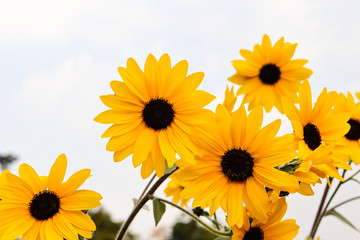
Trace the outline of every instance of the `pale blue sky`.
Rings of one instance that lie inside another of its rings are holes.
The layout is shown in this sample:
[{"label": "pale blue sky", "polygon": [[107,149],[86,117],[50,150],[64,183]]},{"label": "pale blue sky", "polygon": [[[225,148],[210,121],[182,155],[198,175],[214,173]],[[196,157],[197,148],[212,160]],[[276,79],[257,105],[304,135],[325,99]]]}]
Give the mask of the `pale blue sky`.
[{"label": "pale blue sky", "polygon": [[[163,53],[169,53],[173,63],[185,59],[189,61],[189,73],[204,71],[206,76],[200,87],[218,97],[220,102],[227,83],[226,79],[234,73],[230,61],[241,57],[238,52],[240,48],[252,49],[253,45],[260,42],[263,34],[267,33],[274,42],[284,35],[286,41],[299,44],[294,57],[309,59],[307,66],[315,72],[309,80],[315,96],[326,86],[330,90],[360,92],[359,76],[360,34],[360,18],[358,13],[360,6],[358,1],[311,0],[291,1],[287,0],[221,1],[92,1],[0,0],[0,106],[1,110],[0,127],[0,152],[11,152],[19,155],[19,160],[10,170],[15,171],[21,162],[29,163],[41,174],[46,175],[58,155],[64,152],[68,157],[70,174],[82,168],[92,168],[92,176],[84,186],[96,190],[104,196],[103,205],[117,220],[126,218],[132,206],[131,198],[139,195],[146,182],[140,178],[139,170],[132,167],[130,158],[116,164],[112,160],[112,153],[105,151],[106,140],[99,137],[108,126],[95,123],[92,118],[105,109],[98,96],[111,93],[110,80],[119,79],[117,66],[124,66],[127,58],[132,57],[142,66],[147,55],[152,52],[158,59]],[[307,198],[295,195],[290,198],[288,216],[296,219],[301,226],[297,239],[304,239],[308,233],[322,187],[314,198]],[[329,240],[341,238],[357,239],[360,235],[346,226],[330,218],[319,230],[323,240]],[[130,228],[137,233],[143,232],[144,240],[153,228],[151,213],[143,212]],[[359,227],[360,217],[352,213],[353,208],[359,210],[359,203],[354,202],[348,207],[343,208],[344,213]],[[177,212],[170,212],[161,224],[165,226],[171,222]],[[291,132],[290,124],[283,120],[282,132]],[[280,116],[276,113],[266,116],[266,123]],[[351,197],[355,194],[349,190],[343,193]],[[339,226],[342,231],[338,231],[334,226]],[[359,189],[354,185],[349,188]]]}]

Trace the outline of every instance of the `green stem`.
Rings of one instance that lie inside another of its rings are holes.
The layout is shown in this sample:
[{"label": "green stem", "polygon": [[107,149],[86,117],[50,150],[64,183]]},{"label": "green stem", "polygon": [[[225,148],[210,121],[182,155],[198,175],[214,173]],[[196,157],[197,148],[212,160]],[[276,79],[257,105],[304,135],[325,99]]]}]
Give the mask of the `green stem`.
[{"label": "green stem", "polygon": [[213,228],[207,224],[194,214],[181,207],[174,203],[165,199],[153,196],[149,196],[150,199],[156,199],[160,201],[170,205],[178,209],[186,214],[202,225],[210,231],[218,235],[223,236],[232,236],[232,231],[227,232],[223,232]]},{"label": "green stem", "polygon": [[146,203],[150,198],[150,197],[167,178],[174,172],[179,168],[175,168],[172,172],[169,173],[164,175],[155,182],[153,186],[149,189],[145,195],[140,199],[139,200],[135,207],[127,219],[122,225],[119,232],[117,238],[116,236],[116,240],[122,240],[124,237],[131,223],[134,219],[137,214],[140,210]]},{"label": "green stem", "polygon": [[[317,225],[319,221],[319,219],[321,215],[322,209],[325,203],[326,198],[329,190],[329,186],[327,183],[321,200],[315,219],[314,220],[314,221],[310,234],[311,239],[313,239],[315,235]],[[331,181],[333,179],[330,179],[330,183]]]},{"label": "green stem", "polygon": [[156,175],[155,173],[150,180],[141,194],[138,200],[138,201],[143,197],[153,181],[155,179]]},{"label": "green stem", "polygon": [[334,210],[338,207],[347,203],[355,200],[360,199],[360,196],[359,196],[352,198],[342,202],[336,205],[327,211],[326,211],[325,215],[330,212]]},{"label": "green stem", "polygon": [[344,183],[350,180],[357,175],[360,171],[359,169],[358,171],[351,176],[342,183]]},{"label": "green stem", "polygon": [[[339,182],[339,183],[331,196],[327,203],[322,211],[321,215],[319,215],[318,220],[315,224],[314,222],[312,233],[310,236],[313,238],[314,238],[317,230],[323,217],[324,217],[328,207],[341,186],[341,185],[345,183],[346,181],[342,182]],[[344,178],[347,170],[344,169],[342,174],[342,178]]]},{"label": "green stem", "polygon": [[217,220],[217,217],[215,212],[214,215],[214,219],[210,218],[212,217],[206,216],[208,220],[210,220],[215,226],[217,230],[221,230],[221,227],[219,226],[221,226]]}]

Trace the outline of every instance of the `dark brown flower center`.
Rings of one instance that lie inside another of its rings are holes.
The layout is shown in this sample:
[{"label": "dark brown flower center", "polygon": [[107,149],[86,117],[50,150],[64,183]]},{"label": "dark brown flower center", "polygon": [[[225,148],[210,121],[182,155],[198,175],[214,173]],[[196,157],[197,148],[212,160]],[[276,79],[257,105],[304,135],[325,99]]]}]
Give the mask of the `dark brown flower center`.
[{"label": "dark brown flower center", "polygon": [[350,119],[348,122],[348,125],[349,123],[351,127],[349,131],[345,136],[348,140],[351,140],[356,141],[360,139],[360,123],[359,121],[354,119]]},{"label": "dark brown flower center", "polygon": [[174,118],[175,112],[172,105],[166,99],[160,98],[154,98],[156,99],[151,99],[149,102],[145,103],[145,106],[142,112],[142,116],[146,126],[155,130],[158,130],[165,129],[172,123]]},{"label": "dark brown flower center", "polygon": [[274,64],[265,64],[260,70],[259,77],[260,79],[264,84],[271,85],[275,84],[280,78],[280,74],[281,74],[279,67],[278,67]]},{"label": "dark brown flower center", "polygon": [[305,142],[311,150],[315,150],[316,148],[320,146],[322,140],[321,137],[320,133],[318,129],[314,124],[310,123],[308,123],[303,129],[304,140]]},{"label": "dark brown flower center", "polygon": [[29,204],[29,209],[31,216],[38,220],[46,220],[50,218],[59,212],[60,204],[60,200],[59,198],[54,192],[45,190],[44,191],[39,193],[35,195]]},{"label": "dark brown flower center", "polygon": [[224,155],[222,156],[221,161],[222,172],[232,181],[238,182],[242,182],[244,181],[252,175],[254,163],[253,161],[254,159],[246,150],[238,149],[233,149],[226,151]]},{"label": "dark brown flower center", "polygon": [[264,234],[263,230],[259,227],[253,227],[255,228],[250,227],[250,228],[245,234],[243,240],[263,240],[264,238]]}]

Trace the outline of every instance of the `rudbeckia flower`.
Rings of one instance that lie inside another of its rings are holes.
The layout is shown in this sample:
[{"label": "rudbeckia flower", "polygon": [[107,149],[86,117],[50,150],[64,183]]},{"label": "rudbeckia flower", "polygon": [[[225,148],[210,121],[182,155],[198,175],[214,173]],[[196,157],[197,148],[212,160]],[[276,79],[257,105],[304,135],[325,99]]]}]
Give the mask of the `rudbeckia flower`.
[{"label": "rudbeckia flower", "polygon": [[177,176],[181,181],[188,182],[180,195],[183,198],[194,198],[193,207],[210,208],[210,216],[220,207],[227,213],[229,226],[235,225],[242,226],[243,222],[243,201],[247,206],[250,212],[263,222],[267,221],[270,201],[264,186],[274,189],[295,192],[298,187],[298,182],[294,176],[274,168],[290,161],[295,157],[295,149],[291,147],[294,138],[290,135],[282,137],[275,137],[280,127],[280,120],[275,121],[262,128],[263,112],[262,108],[255,108],[248,116],[243,105],[232,114],[222,105],[218,105],[216,112],[216,118],[214,123],[205,125],[194,134],[196,142],[204,151],[204,156],[196,156],[197,164],[186,168]]},{"label": "rudbeckia flower", "polygon": [[[299,91],[300,105],[299,110],[289,99],[283,98],[284,112],[291,122],[294,131],[295,141],[297,145],[299,156],[303,159],[307,158],[315,150],[319,151],[323,149],[326,151],[326,146],[334,146],[347,144],[343,138],[343,137],[350,129],[350,125],[347,123],[350,118],[350,113],[337,113],[332,109],[337,97],[337,92],[327,92],[326,87],[319,96],[314,106],[313,106],[310,86],[308,81],[304,81]],[[342,159],[336,157],[338,154],[336,148],[334,147],[332,152],[324,158],[324,164],[317,165],[317,168],[324,172],[330,173],[329,176],[339,178],[337,179],[342,180],[341,176],[338,173],[336,167],[346,169],[351,169],[347,162]]]},{"label": "rudbeckia flower", "polygon": [[350,130],[344,135],[343,140],[345,140],[346,144],[342,146],[338,146],[337,149],[344,157],[345,155],[345,161],[350,159],[356,164],[360,164],[360,104],[355,103],[353,96],[349,92],[346,99],[344,94],[340,93],[335,105],[335,110],[338,112],[346,112],[351,114],[351,116],[347,123],[350,125]]},{"label": "rudbeckia flower", "polygon": [[165,169],[165,158],[169,167],[173,166],[176,160],[175,152],[184,160],[192,164],[196,163],[193,154],[200,154],[192,142],[190,133],[193,126],[210,120],[213,113],[203,107],[210,103],[215,97],[204,91],[196,90],[203,78],[204,74],[199,72],[187,76],[188,66],[187,60],[181,61],[171,68],[170,57],[166,53],[157,61],[154,56],[150,54],[146,61],[143,72],[133,58],[128,58],[127,67],[119,67],[119,72],[123,81],[111,81],[111,87],[115,94],[101,96],[102,102],[111,109],[101,113],[95,118],[98,123],[113,124],[101,137],[111,137],[105,149],[114,152],[114,161],[118,162],[132,154],[134,168],[142,164],[141,175],[145,179],[155,170],[158,177],[163,176]]},{"label": "rudbeckia flower", "polygon": [[237,60],[231,61],[237,73],[228,79],[230,82],[241,85],[236,95],[244,94],[243,103],[249,103],[249,111],[257,106],[263,106],[268,113],[274,106],[282,113],[283,109],[281,103],[281,97],[288,97],[293,103],[298,102],[297,94],[301,81],[309,78],[313,71],[303,66],[309,61],[302,59],[292,60],[293,55],[297,44],[292,44],[284,41],[283,37],[272,46],[270,38],[264,34],[261,45],[255,44],[253,51],[242,49],[239,54],[246,60]]},{"label": "rudbeckia flower", "polygon": [[236,225],[232,227],[233,233],[232,240],[286,240],[290,240],[294,239],[298,232],[299,228],[294,219],[289,219],[281,221],[287,210],[287,206],[285,198],[281,198],[276,203],[275,211],[271,215],[266,223],[261,223],[255,219],[250,225],[248,216],[244,216],[246,217],[244,226],[240,228]]},{"label": "rudbeckia flower", "polygon": [[86,210],[100,206],[101,195],[91,190],[77,190],[90,175],[90,169],[85,169],[81,170],[72,175],[67,181],[63,183],[65,173],[67,164],[66,156],[62,153],[52,166],[48,177],[40,177],[32,167],[27,164],[21,164],[19,168],[19,177],[7,171],[4,172],[0,178],[0,222],[1,220],[0,231],[1,239],[15,239],[21,236],[23,240],[32,240],[36,239],[41,240],[61,240],[65,239],[70,240],[78,240],[78,234],[86,238],[92,238],[92,231],[96,231],[96,226],[89,216],[85,214],[82,210]]}]

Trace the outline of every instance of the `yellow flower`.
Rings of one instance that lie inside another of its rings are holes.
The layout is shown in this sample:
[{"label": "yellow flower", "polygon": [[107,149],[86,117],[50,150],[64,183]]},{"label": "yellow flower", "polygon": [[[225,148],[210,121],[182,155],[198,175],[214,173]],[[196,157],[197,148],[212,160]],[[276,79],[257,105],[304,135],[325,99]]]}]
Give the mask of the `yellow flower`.
[{"label": "yellow flower", "polygon": [[343,138],[346,144],[342,146],[338,146],[337,149],[344,157],[345,155],[345,161],[348,161],[350,157],[355,164],[360,164],[360,105],[355,103],[353,96],[349,92],[347,97],[347,99],[343,93],[339,94],[339,95],[335,105],[335,110],[338,112],[347,112],[351,114],[350,120],[348,122],[350,129],[348,133],[347,132]]},{"label": "yellow flower", "polygon": [[232,227],[233,233],[232,240],[274,240],[272,239],[281,240],[292,240],[297,235],[299,228],[294,219],[289,219],[281,221],[287,210],[287,206],[285,198],[281,198],[276,203],[275,211],[271,215],[266,223],[261,223],[255,219],[250,226],[248,216],[246,216],[244,222],[248,222],[244,226],[240,228],[236,225]]},{"label": "yellow flower", "polygon": [[243,222],[242,210],[244,202],[252,213],[263,222],[267,220],[270,201],[268,197],[264,186],[274,189],[295,192],[298,187],[298,182],[294,176],[276,169],[275,167],[288,162],[294,158],[296,153],[290,146],[294,139],[291,135],[275,138],[280,126],[280,120],[275,121],[261,129],[263,117],[263,108],[256,108],[247,116],[243,105],[232,114],[222,105],[218,105],[216,112],[216,122],[204,126],[195,134],[197,143],[204,151],[204,156],[196,156],[196,165],[185,168],[178,176],[181,181],[188,182],[180,195],[183,198],[194,198],[193,207],[199,206],[203,209],[209,206],[211,216],[220,206],[227,214],[230,226],[236,224],[241,226]]},{"label": "yellow flower", "polygon": [[300,82],[309,78],[312,73],[310,69],[303,67],[308,61],[303,59],[292,60],[293,55],[297,44],[292,44],[284,41],[283,37],[272,46],[268,36],[264,34],[261,45],[255,44],[253,52],[244,49],[240,50],[240,54],[246,60],[237,60],[231,61],[237,73],[228,79],[233,83],[241,85],[236,95],[244,94],[243,103],[249,103],[249,111],[257,106],[263,106],[268,113],[274,106],[282,113],[281,97],[288,97],[293,103],[298,102],[297,92],[299,88]]},{"label": "yellow flower", "polygon": [[90,175],[90,169],[85,169],[81,170],[72,175],[66,182],[62,183],[65,174],[67,163],[66,156],[62,153],[54,163],[49,173],[49,177],[39,177],[35,170],[27,164],[21,164],[19,168],[20,177],[5,171],[0,178],[0,222],[1,220],[0,233],[3,239],[15,239],[21,236],[23,240],[44,240],[48,239],[55,240],[60,240],[64,239],[73,240],[78,239],[78,234],[86,238],[92,238],[92,231],[96,231],[96,226],[89,216],[81,211],[100,206],[101,195],[91,190],[77,190]]},{"label": "yellow flower", "polygon": [[[317,149],[317,151],[327,151],[325,147],[329,146],[344,145],[343,136],[349,131],[350,126],[347,122],[350,118],[350,114],[346,113],[335,113],[332,107],[337,97],[336,92],[327,92],[326,88],[321,92],[313,108],[311,90],[308,81],[304,81],[299,91],[300,105],[300,110],[289,99],[283,98],[282,100],[285,114],[291,122],[294,132],[295,140],[298,147],[298,154],[301,159],[306,159],[311,153]],[[338,173],[336,167],[347,169],[351,167],[342,159],[337,158],[336,147],[328,155],[323,157],[323,164],[318,164],[316,167],[330,176],[342,180],[342,177]]]},{"label": "yellow flower", "polygon": [[181,199],[181,207],[187,207],[187,201],[188,203],[189,199],[182,199],[180,196],[181,191],[184,189],[184,184],[179,181],[178,176],[178,175],[181,171],[182,170],[178,170],[170,175],[171,180],[169,182],[165,190],[164,191],[167,197],[173,196],[172,200],[176,205]]},{"label": "yellow flower", "polygon": [[360,100],[360,92],[357,92],[356,95],[359,100]]},{"label": "yellow flower", "polygon": [[132,154],[134,168],[142,164],[141,173],[143,178],[147,178],[155,170],[158,177],[163,176],[165,169],[165,158],[169,167],[173,166],[176,160],[175,153],[189,163],[195,164],[193,153],[198,153],[189,134],[194,125],[208,121],[212,117],[212,112],[203,108],[215,98],[212,94],[197,89],[203,78],[204,74],[199,72],[187,76],[188,64],[185,60],[178,63],[171,69],[170,57],[166,53],[157,61],[154,56],[150,54],[146,61],[143,72],[133,58],[128,59],[126,68],[119,67],[119,72],[123,81],[111,81],[111,86],[115,94],[100,96],[103,103],[111,109],[101,113],[95,118],[98,123],[113,124],[101,137],[111,137],[106,147],[108,151],[114,151],[114,161],[118,162]]}]

